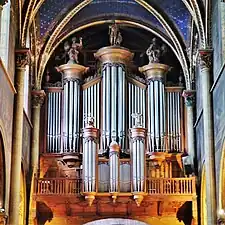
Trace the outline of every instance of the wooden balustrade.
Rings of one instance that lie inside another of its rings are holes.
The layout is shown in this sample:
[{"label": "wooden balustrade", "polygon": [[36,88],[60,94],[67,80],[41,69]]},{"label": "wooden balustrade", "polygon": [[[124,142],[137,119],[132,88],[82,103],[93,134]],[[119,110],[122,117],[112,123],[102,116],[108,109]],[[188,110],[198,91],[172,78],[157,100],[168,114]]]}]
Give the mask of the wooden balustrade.
[{"label": "wooden balustrade", "polygon": [[195,177],[192,177],[188,178],[151,178],[147,179],[147,192],[151,195],[157,194],[160,195],[187,195],[194,194],[196,193],[195,184]]},{"label": "wooden balustrade", "polygon": [[72,195],[79,194],[81,191],[81,179],[60,178],[59,178],[42,178],[36,180],[35,190],[34,194],[35,193],[38,195]]},{"label": "wooden balustrade", "polygon": [[[195,181],[195,177],[188,178],[146,178],[146,192],[150,195],[191,195],[196,194]],[[82,179],[58,178],[42,178],[36,180],[35,190],[34,193],[38,195],[73,195],[80,194],[82,185]]]}]

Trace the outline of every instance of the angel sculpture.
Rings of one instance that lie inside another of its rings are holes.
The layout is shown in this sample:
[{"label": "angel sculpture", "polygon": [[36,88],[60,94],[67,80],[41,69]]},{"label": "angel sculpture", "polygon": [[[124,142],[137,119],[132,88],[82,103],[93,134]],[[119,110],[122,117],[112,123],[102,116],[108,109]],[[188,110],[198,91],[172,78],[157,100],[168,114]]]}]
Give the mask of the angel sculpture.
[{"label": "angel sculpture", "polygon": [[83,37],[80,37],[79,42],[78,44],[76,41],[76,37],[73,37],[72,39],[72,43],[70,46],[70,44],[67,40],[64,44],[64,49],[66,53],[67,53],[69,57],[69,62],[68,60],[67,64],[79,64],[79,62],[78,57],[79,53],[83,47],[82,38]]},{"label": "angel sculpture", "polygon": [[160,48],[160,45],[157,44],[157,41],[155,37],[154,39],[153,37],[152,42],[149,47],[146,51],[146,55],[147,55],[149,59],[149,63],[159,63],[160,59],[161,56],[165,54],[167,50],[166,45],[163,44]]},{"label": "angel sculpture", "polygon": [[113,24],[109,26],[110,43],[112,46],[116,45],[120,45],[122,41],[122,36],[119,30],[119,28],[117,24]]}]

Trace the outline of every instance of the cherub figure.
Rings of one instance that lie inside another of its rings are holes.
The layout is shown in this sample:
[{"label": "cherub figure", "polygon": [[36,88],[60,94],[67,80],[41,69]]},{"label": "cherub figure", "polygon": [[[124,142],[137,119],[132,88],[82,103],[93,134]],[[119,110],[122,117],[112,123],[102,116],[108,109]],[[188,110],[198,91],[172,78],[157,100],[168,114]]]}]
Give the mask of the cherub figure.
[{"label": "cherub figure", "polygon": [[66,53],[67,53],[69,57],[69,62],[68,60],[67,64],[79,64],[79,62],[78,57],[79,53],[83,47],[82,37],[80,37],[79,42],[78,44],[76,41],[76,37],[74,37],[72,38],[72,42],[71,46],[67,40],[64,44],[64,49]]},{"label": "cherub figure", "polygon": [[122,36],[119,30],[119,29],[118,25],[114,23],[115,24],[110,25],[109,27],[110,43],[112,46],[116,45],[120,45],[122,41]]}]

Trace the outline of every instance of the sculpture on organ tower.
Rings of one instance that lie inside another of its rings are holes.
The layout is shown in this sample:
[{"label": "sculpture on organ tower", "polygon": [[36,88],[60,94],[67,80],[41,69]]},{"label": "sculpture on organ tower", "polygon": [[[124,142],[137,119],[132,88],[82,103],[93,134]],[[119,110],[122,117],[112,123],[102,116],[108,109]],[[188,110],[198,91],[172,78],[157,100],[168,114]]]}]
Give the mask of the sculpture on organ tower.
[{"label": "sculpture on organ tower", "polygon": [[167,48],[164,44],[161,46],[157,43],[157,39],[153,37],[152,42],[149,47],[146,51],[146,55],[147,55],[149,60],[149,64],[152,63],[159,63],[160,61],[161,56],[162,56],[167,52]]},{"label": "sculpture on organ tower", "polygon": [[134,113],[130,115],[135,119],[135,123],[134,127],[137,128],[143,127],[143,115],[140,113]]},{"label": "sculpture on organ tower", "polygon": [[73,37],[71,41],[72,41],[72,44],[70,44],[67,40],[64,44],[64,48],[65,52],[68,56],[69,58],[69,62],[68,60],[67,64],[79,64],[79,62],[78,57],[79,53],[83,47],[82,37],[79,38],[79,43],[75,42],[77,41],[77,38],[75,37]]},{"label": "sculpture on organ tower", "polygon": [[121,42],[122,42],[122,38],[121,34],[119,30],[119,26],[115,23],[109,26],[110,44],[113,46],[120,46]]}]

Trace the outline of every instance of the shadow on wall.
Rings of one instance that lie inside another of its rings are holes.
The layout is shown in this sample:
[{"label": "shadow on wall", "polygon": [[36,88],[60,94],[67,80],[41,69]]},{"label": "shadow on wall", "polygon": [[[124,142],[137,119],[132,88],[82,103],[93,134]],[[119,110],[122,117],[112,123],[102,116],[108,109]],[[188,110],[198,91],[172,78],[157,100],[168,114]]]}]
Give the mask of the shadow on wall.
[{"label": "shadow on wall", "polygon": [[181,221],[186,225],[191,225],[193,216],[192,215],[192,203],[193,202],[190,201],[186,202],[178,209],[177,214],[177,218],[179,221],[180,223]]},{"label": "shadow on wall", "polygon": [[51,221],[53,217],[53,213],[52,211],[45,203],[41,202],[37,202],[37,212],[36,216],[37,220],[37,225],[44,225],[47,221],[49,222]]}]

